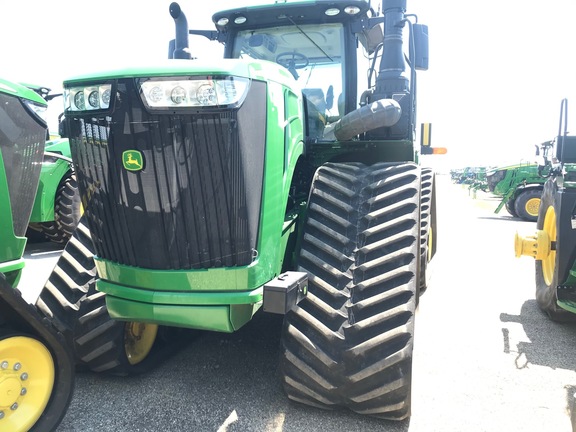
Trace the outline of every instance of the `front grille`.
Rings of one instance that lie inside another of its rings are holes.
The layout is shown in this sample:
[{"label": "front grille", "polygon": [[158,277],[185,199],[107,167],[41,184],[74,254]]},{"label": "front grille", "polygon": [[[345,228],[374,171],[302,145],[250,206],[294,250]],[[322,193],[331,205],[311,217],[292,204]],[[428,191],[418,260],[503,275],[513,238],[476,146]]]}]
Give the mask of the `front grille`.
[{"label": "front grille", "polygon": [[[70,132],[71,150],[78,170],[81,192],[91,200],[86,211],[97,255],[102,258],[122,264],[153,269],[201,269],[249,265],[253,260],[256,248],[261,204],[264,157],[265,129],[252,126],[264,123],[266,112],[266,89],[264,83],[253,82],[246,100],[240,109],[185,113],[150,113],[145,110],[133,80],[121,80],[118,84],[116,107],[112,114],[97,116],[75,116],[67,119]],[[122,153],[128,150],[136,150],[142,153],[144,168],[140,171],[130,171],[123,168]]]},{"label": "front grille", "polygon": [[39,124],[24,107],[18,98],[0,93],[0,149],[7,179],[15,236],[24,236],[26,231],[38,186],[38,182],[40,173],[46,135],[46,128]]}]

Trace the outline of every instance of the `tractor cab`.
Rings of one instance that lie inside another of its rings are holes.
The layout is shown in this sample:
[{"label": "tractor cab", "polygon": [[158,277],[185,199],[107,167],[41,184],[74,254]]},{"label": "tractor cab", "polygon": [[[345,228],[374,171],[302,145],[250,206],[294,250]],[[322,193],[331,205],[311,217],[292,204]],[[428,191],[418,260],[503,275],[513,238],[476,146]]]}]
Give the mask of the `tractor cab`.
[{"label": "tractor cab", "polygon": [[[428,42],[426,26],[405,20],[399,25],[390,25],[385,29],[383,16],[377,14],[366,0],[298,2],[283,4],[283,14],[273,5],[231,9],[214,14],[212,19],[218,31],[189,30],[176,3],[171,4],[171,12],[176,22],[176,39],[171,42],[171,58],[191,58],[187,44],[187,34],[201,35],[224,43],[224,58],[264,60],[282,65],[297,82],[304,100],[306,138],[308,142],[327,141],[347,141],[370,130],[381,130],[364,137],[369,139],[406,140],[412,142],[415,111],[414,94],[416,70],[426,70],[428,66]],[[385,106],[374,107],[357,116],[351,126],[348,121],[342,122],[344,116],[360,108],[383,100],[387,101]],[[405,1],[394,0],[384,3],[391,21],[396,19],[393,14],[402,14],[405,7]],[[407,32],[410,49],[403,48],[402,40]],[[388,41],[384,50],[384,34],[388,35]]]},{"label": "tractor cab", "polygon": [[312,139],[323,139],[325,129],[328,125],[341,118],[345,110],[344,103],[346,99],[345,72],[345,56],[344,29],[342,23],[329,23],[322,25],[309,24],[300,26],[296,25],[278,26],[259,29],[241,30],[236,33],[232,43],[226,51],[226,55],[235,58],[250,58],[275,62],[285,67],[299,84],[305,101],[305,109],[308,137]]}]

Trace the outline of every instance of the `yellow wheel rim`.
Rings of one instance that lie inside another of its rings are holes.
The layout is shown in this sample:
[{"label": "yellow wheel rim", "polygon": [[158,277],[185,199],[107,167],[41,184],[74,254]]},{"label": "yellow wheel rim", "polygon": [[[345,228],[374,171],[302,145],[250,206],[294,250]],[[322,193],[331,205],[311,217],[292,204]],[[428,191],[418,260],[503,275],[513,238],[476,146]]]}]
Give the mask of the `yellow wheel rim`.
[{"label": "yellow wheel rim", "polygon": [[54,384],[55,371],[54,362],[48,349],[40,342],[30,337],[16,336],[0,340],[0,430],[7,432],[24,432],[29,430],[41,416],[47,405],[51,395]]},{"label": "yellow wheel rim", "polygon": [[530,216],[537,217],[539,212],[540,202],[540,198],[531,198],[526,202],[525,209],[526,211]]},{"label": "yellow wheel rim", "polygon": [[[547,233],[550,242],[556,242],[557,237],[556,226],[556,216],[555,211],[553,206],[549,206],[547,210],[545,215],[543,227],[543,231]],[[544,280],[547,285],[551,285],[554,276],[555,270],[555,266],[556,250],[550,250],[550,252],[546,258],[542,259],[542,268]]]},{"label": "yellow wheel rim", "polygon": [[126,356],[131,365],[135,365],[143,361],[149,354],[156,339],[158,328],[156,324],[143,323],[139,322],[128,322],[125,327],[125,334],[124,339]]}]

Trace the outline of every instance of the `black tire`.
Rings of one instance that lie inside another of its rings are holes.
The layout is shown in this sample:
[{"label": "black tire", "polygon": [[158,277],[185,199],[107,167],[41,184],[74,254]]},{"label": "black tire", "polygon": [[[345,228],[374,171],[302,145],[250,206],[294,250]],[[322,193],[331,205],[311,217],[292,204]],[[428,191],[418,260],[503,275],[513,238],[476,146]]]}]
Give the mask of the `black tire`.
[{"label": "black tire", "polygon": [[[537,304],[543,312],[547,314],[551,320],[561,322],[572,322],[576,321],[576,315],[561,308],[557,303],[558,270],[560,257],[556,253],[555,257],[550,264],[553,264],[553,275],[549,283],[547,283],[544,270],[544,264],[542,260],[535,260],[536,298]],[[556,181],[548,180],[545,184],[541,199],[537,224],[537,230],[543,230],[545,226],[545,220],[548,209],[552,206],[557,216],[559,213],[559,209],[555,208],[556,199],[555,198],[558,191]],[[556,239],[550,240],[562,239],[562,234],[559,230],[560,225],[558,220],[556,220]]]},{"label": "black tire", "polygon": [[58,225],[60,230],[63,231],[68,238],[72,236],[81,218],[82,212],[80,195],[77,182],[76,175],[74,172],[70,172],[61,182],[57,194],[55,202],[55,220]]},{"label": "black tire", "polygon": [[[18,395],[18,408],[15,410],[0,408],[5,414],[5,419],[0,422],[10,422],[5,426],[16,425],[17,430],[24,430],[26,423],[35,422],[25,429],[35,432],[54,431],[61,422],[72,399],[75,381],[73,361],[62,335],[29,304],[21,297],[20,292],[6,283],[2,274],[0,274],[0,340],[3,346],[0,350],[0,359],[8,361],[8,368],[0,371],[0,382],[14,373],[29,373],[29,380],[25,383],[26,387],[32,386],[34,391]],[[37,405],[43,392],[49,392],[49,398],[45,407]],[[47,379],[53,372],[54,378],[51,388]],[[9,393],[4,393],[4,403],[12,404],[6,397],[10,398]],[[3,351],[5,347],[11,352],[7,357]],[[14,421],[6,420],[13,415],[21,417],[14,417]],[[14,369],[17,363],[20,370]]]},{"label": "black tire", "polygon": [[515,200],[514,207],[517,217],[527,221],[535,222],[538,218],[538,211],[540,200],[541,200],[542,190],[538,189],[527,189],[518,195]]},{"label": "black tire", "polygon": [[81,218],[81,201],[77,183],[76,176],[73,172],[69,172],[61,181],[56,193],[54,214],[56,220],[42,223],[40,225],[45,236],[52,242],[59,244],[63,244],[67,242],[74,232]]},{"label": "black tire", "polygon": [[516,213],[515,206],[515,199],[511,198],[505,203],[505,207],[509,214],[514,217],[518,217],[518,214]]},{"label": "black tire", "polygon": [[308,296],[285,316],[282,335],[281,371],[285,391],[291,400],[326,409],[342,406],[359,413],[382,418],[400,420],[410,416],[413,337],[420,250],[419,234],[420,202],[420,168],[413,164],[378,164],[368,167],[361,164],[337,164],[329,163],[317,170],[311,190],[299,259],[299,270],[309,272]]}]

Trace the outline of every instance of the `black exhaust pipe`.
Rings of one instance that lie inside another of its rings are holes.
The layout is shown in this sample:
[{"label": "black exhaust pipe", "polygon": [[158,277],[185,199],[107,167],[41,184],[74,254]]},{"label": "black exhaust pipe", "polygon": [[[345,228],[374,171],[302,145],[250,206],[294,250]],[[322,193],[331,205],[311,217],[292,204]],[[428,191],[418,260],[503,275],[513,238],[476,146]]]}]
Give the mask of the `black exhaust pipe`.
[{"label": "black exhaust pipe", "polygon": [[406,0],[383,0],[383,10],[385,18],[384,25],[384,29],[383,52],[376,84],[375,94],[380,94],[376,99],[380,99],[383,97],[390,97],[391,93],[401,92],[409,90],[408,85],[409,80],[405,75],[405,62],[403,50],[403,33],[405,22]]},{"label": "black exhaust pipe", "polygon": [[368,103],[386,99],[394,99],[401,107],[401,117],[392,127],[383,126],[368,133],[368,139],[413,140],[413,133],[415,118],[415,102],[414,85],[415,75],[407,70],[403,47],[404,43],[404,29],[407,22],[406,15],[407,0],[383,0],[382,4],[384,16],[384,34],[382,55],[374,91],[369,96]]},{"label": "black exhaust pipe", "polygon": [[188,38],[189,32],[187,20],[185,15],[177,2],[170,3],[169,10],[170,14],[175,22],[175,35],[174,48],[170,58],[177,59],[192,59],[189,49]]}]

